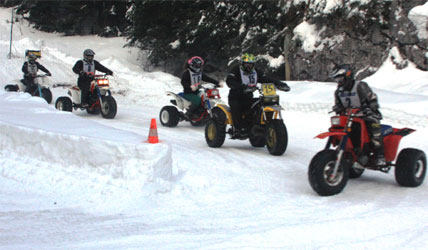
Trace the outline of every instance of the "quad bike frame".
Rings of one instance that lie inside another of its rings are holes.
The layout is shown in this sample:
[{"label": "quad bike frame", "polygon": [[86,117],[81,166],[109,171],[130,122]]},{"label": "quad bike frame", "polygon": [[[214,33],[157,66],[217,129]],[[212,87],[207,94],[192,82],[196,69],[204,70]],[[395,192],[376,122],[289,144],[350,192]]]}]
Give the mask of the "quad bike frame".
[{"label": "quad bike frame", "polygon": [[247,120],[251,125],[251,129],[248,136],[243,136],[237,135],[233,122],[232,115],[230,111],[230,107],[224,104],[217,105],[212,111],[211,118],[208,122],[205,128],[205,136],[207,144],[211,147],[216,148],[222,146],[226,138],[226,134],[230,134],[230,139],[238,139],[242,140],[249,139],[250,143],[253,147],[262,147],[266,146],[270,154],[275,155],[282,155],[286,150],[288,143],[288,135],[286,127],[283,121],[281,112],[282,108],[279,102],[279,95],[276,94],[276,88],[274,84],[268,83],[257,85],[248,91],[259,91],[259,98],[254,98],[254,102],[249,112],[243,115],[243,118]]},{"label": "quad bike frame", "polygon": [[[45,74],[38,74],[34,79],[34,83],[36,87],[35,90],[29,95],[43,97],[49,105],[52,101],[52,93],[49,87],[48,88],[49,82],[49,81],[47,77],[49,75]],[[22,82],[24,80],[17,80],[16,79],[15,84],[9,84],[4,87],[5,91],[16,92],[29,92],[25,90],[27,90],[27,86]]]},{"label": "quad bike frame", "polygon": [[357,178],[361,176],[365,169],[376,170],[383,172],[388,173],[391,168],[395,166],[395,177],[398,184],[402,186],[415,187],[421,185],[424,179],[426,172],[426,157],[424,152],[418,149],[408,148],[404,149],[397,155],[400,141],[404,137],[416,131],[414,129],[406,128],[393,128],[388,125],[381,125],[383,138],[386,165],[382,166],[376,166],[374,148],[371,142],[366,126],[359,109],[348,109],[345,115],[335,116],[331,117],[331,126],[328,132],[321,133],[315,138],[323,139],[328,138],[325,148],[314,156],[311,161],[309,166],[308,175],[311,186],[317,193],[323,196],[333,195],[341,192],[344,188],[349,178]]},{"label": "quad bike frame", "polygon": [[116,116],[117,110],[117,104],[111,93],[109,85],[109,80],[106,74],[102,75],[94,75],[90,85],[89,94],[89,102],[87,107],[81,106],[81,91],[79,87],[75,86],[71,87],[68,91],[68,96],[63,96],[58,98],[54,106],[59,110],[71,112],[78,109],[85,110],[90,114],[97,114],[101,113],[102,117],[108,119],[112,119]]}]

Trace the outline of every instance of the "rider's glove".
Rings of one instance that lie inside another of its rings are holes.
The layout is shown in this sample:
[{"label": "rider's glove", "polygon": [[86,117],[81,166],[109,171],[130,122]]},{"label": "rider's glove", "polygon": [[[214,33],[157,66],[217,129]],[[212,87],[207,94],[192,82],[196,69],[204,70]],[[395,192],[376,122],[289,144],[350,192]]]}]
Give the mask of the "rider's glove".
[{"label": "rider's glove", "polygon": [[365,108],[363,111],[364,115],[367,116],[371,116],[375,113],[369,108]]},{"label": "rider's glove", "polygon": [[290,87],[285,83],[282,83],[278,86],[278,90],[279,89],[286,92],[290,91]]},{"label": "rider's glove", "polygon": [[339,106],[338,105],[334,105],[332,108],[333,111],[337,114],[338,114],[342,113],[343,109]]},{"label": "rider's glove", "polygon": [[248,85],[244,87],[243,91],[245,92],[243,93],[251,93],[253,92],[257,89],[255,84],[248,84]]},{"label": "rider's glove", "polygon": [[106,74],[109,75],[113,76],[113,72],[111,71],[110,71]]},{"label": "rider's glove", "polygon": [[45,74],[48,76],[52,76],[53,75],[49,72]]},{"label": "rider's glove", "polygon": [[201,83],[195,83],[197,84],[193,84],[189,87],[191,87],[192,91],[196,91],[198,88],[200,84]]},{"label": "rider's glove", "polygon": [[79,76],[83,77],[86,76],[85,72],[84,71],[80,71],[79,74]]}]

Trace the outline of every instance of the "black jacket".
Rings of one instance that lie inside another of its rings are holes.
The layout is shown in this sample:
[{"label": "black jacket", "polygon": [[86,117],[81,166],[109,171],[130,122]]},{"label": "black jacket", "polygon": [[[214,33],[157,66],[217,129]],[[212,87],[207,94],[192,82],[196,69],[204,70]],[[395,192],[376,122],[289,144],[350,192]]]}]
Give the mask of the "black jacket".
[{"label": "black jacket", "polygon": [[[76,62],[72,69],[74,73],[79,74],[78,83],[82,82],[86,82],[88,81],[88,77],[85,75],[80,74],[83,70],[83,65],[84,67],[83,60],[80,60]],[[98,61],[94,60],[95,68],[95,70],[111,75],[114,73],[109,69],[104,66],[100,63]]]},{"label": "black jacket", "polygon": [[[187,94],[198,94],[199,91],[197,90],[193,91],[191,88],[191,78],[189,70],[186,69],[183,73],[181,79],[181,83],[183,87],[183,92]],[[201,79],[202,81],[215,84],[217,86],[219,86],[219,81],[216,80],[202,73],[202,77]]]},{"label": "black jacket", "polygon": [[[240,67],[239,65],[235,67],[234,67],[227,76],[226,81],[226,83],[230,89],[229,94],[229,98],[251,98],[253,97],[253,93],[245,93],[244,91],[247,86],[244,84],[242,82]],[[256,68],[255,70],[257,74],[257,82],[260,83],[274,83],[277,87],[286,84],[282,82],[277,80],[272,79],[264,75],[263,72],[259,71]]]},{"label": "black jacket", "polygon": [[[22,71],[24,74],[24,78],[27,77],[32,77],[29,75],[28,68],[28,63],[30,62],[24,62],[23,66],[22,67]],[[36,61],[35,63],[37,67],[37,69],[39,69],[44,72],[48,74],[50,74],[49,70],[48,70],[42,65]]]}]

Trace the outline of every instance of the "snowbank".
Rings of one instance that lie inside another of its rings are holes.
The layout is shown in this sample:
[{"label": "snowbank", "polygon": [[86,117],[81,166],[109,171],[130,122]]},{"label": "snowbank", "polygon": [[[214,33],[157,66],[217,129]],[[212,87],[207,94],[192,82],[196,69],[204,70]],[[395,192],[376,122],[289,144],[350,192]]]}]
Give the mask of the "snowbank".
[{"label": "snowbank", "polygon": [[127,181],[138,181],[140,189],[146,184],[152,182],[170,180],[172,171],[171,147],[166,143],[152,144],[144,143],[148,136],[143,136],[133,133],[105,126],[93,121],[75,115],[71,113],[58,111],[39,97],[33,97],[24,93],[7,93],[0,90],[0,147],[0,158],[5,159],[0,166],[0,173],[4,176],[13,178],[19,181],[28,181],[26,175],[21,179],[14,169],[18,167],[15,162],[19,158],[30,165],[29,176],[34,171],[38,171],[35,167],[43,163],[49,163],[50,167],[55,166],[56,170],[43,178],[52,184],[57,184],[67,178],[76,178],[66,176],[64,172],[76,170],[90,175],[94,178],[101,178],[109,182],[120,180],[120,186],[127,187]]}]

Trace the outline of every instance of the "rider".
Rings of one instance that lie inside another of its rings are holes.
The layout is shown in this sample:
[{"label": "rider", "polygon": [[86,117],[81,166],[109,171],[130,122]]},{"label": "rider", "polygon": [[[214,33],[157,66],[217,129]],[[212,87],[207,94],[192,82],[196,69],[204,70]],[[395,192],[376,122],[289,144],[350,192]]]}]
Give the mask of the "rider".
[{"label": "rider", "polygon": [[37,61],[37,55],[33,54],[34,53],[30,53],[26,56],[28,61],[24,62],[24,63],[22,67],[22,71],[24,74],[24,79],[20,81],[25,85],[26,85],[26,89],[25,92],[32,93],[36,87],[34,83],[34,80],[37,76],[37,72],[39,69],[44,72],[49,76],[51,76],[51,74],[48,69],[47,69]]},{"label": "rider", "polygon": [[201,81],[206,81],[204,82],[212,83],[218,87],[220,86],[218,81],[209,77],[203,73],[203,69],[204,61],[200,56],[194,56],[187,60],[186,68],[182,75],[181,79],[181,83],[183,87],[183,93],[184,91],[183,97],[188,100],[192,103],[184,115],[189,119],[193,118],[191,117],[198,115],[195,113],[201,104],[201,99],[199,95],[199,91],[198,88]]},{"label": "rider", "polygon": [[245,53],[241,56],[240,64],[231,70],[226,79],[226,83],[230,89],[228,99],[228,101],[231,111],[233,123],[237,134],[242,137],[248,136],[249,126],[241,116],[248,111],[253,103],[253,95],[252,91],[244,91],[249,88],[255,87],[257,83],[274,83],[276,87],[284,91],[289,91],[290,87],[286,83],[266,77],[263,73],[255,68],[255,57],[253,54]]},{"label": "rider", "polygon": [[86,49],[83,53],[83,60],[78,60],[73,67],[73,72],[79,75],[78,82],[78,86],[81,91],[81,107],[88,107],[88,97],[90,85],[96,70],[107,74],[108,75],[113,75],[113,72],[94,59],[94,55],[95,55],[94,51],[90,49]]},{"label": "rider", "polygon": [[377,96],[368,85],[366,82],[360,81],[356,81],[354,78],[354,72],[350,65],[344,64],[335,67],[329,77],[334,79],[338,82],[338,86],[334,94],[335,100],[335,104],[332,109],[338,114],[340,114],[344,112],[346,108],[358,108],[362,110],[365,116],[363,118],[366,124],[368,132],[375,149],[376,159],[376,166],[382,166],[386,164],[384,153],[383,138],[381,131],[380,121],[382,118],[379,108],[378,100]]}]

